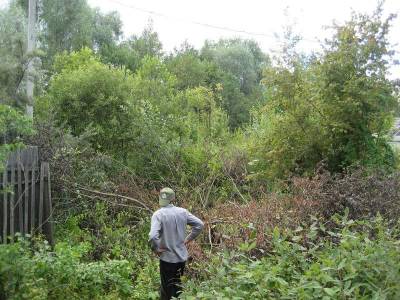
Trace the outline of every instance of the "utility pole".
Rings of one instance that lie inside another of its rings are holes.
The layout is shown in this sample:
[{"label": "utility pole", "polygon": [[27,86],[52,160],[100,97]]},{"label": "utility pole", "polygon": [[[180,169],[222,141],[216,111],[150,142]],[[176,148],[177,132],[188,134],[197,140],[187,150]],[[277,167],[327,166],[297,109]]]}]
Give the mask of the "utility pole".
[{"label": "utility pole", "polygon": [[[28,55],[32,55],[32,53],[36,47],[36,18],[37,0],[29,0],[28,17],[28,30],[27,53]],[[34,84],[33,80],[34,66],[33,59],[31,58],[28,65],[27,76],[27,99],[26,112],[27,116],[33,118],[33,101]]]}]

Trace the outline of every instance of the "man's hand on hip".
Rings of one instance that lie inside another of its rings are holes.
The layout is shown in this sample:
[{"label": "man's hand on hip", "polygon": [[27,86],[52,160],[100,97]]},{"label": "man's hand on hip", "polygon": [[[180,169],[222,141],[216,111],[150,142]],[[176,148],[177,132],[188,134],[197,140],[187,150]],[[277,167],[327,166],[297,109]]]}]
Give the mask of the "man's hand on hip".
[{"label": "man's hand on hip", "polygon": [[160,248],[156,250],[155,253],[157,256],[161,256],[162,253],[168,250],[165,248]]}]

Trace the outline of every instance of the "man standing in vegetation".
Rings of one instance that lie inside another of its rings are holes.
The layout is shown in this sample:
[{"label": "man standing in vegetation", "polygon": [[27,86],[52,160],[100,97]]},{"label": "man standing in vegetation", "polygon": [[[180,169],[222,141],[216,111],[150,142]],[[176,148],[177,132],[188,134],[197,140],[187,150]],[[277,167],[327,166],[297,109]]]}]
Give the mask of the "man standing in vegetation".
[{"label": "man standing in vegetation", "polygon": [[[186,246],[199,235],[204,226],[203,222],[185,209],[174,206],[171,202],[175,200],[175,192],[170,188],[164,188],[160,191],[159,198],[159,205],[162,207],[154,213],[151,220],[151,229],[149,235],[149,241],[152,249],[160,258],[160,269],[161,287],[160,291],[162,300],[168,300],[179,295],[180,291],[180,278],[183,274],[186,260],[188,259],[188,252]],[[186,227],[189,224],[192,228],[191,233],[186,237]]]}]

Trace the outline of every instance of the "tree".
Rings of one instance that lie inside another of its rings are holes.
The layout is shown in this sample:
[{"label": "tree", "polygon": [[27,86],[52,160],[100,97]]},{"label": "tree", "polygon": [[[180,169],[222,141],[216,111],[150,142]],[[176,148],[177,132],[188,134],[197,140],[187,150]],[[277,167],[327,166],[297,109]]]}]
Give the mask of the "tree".
[{"label": "tree", "polygon": [[176,110],[173,100],[176,92],[175,88],[176,80],[175,76],[171,74],[163,63],[158,58],[147,56],[142,60],[142,65],[135,74],[133,82],[133,97],[135,101],[143,103],[146,102],[156,107],[164,117],[172,113]]},{"label": "tree", "polygon": [[117,45],[122,35],[122,22],[118,13],[114,11],[107,14],[102,14],[97,7],[93,12],[93,30],[92,41],[94,50],[95,50],[101,54],[102,48],[107,47],[111,47]]},{"label": "tree", "polygon": [[151,22],[144,30],[140,36],[133,35],[128,39],[118,44],[114,44],[101,48],[100,54],[103,62],[111,64],[118,67],[126,68],[134,72],[140,68],[142,64],[142,60],[146,57],[153,57],[160,58],[162,55],[162,46],[157,33],[153,31]]},{"label": "tree", "polygon": [[29,62],[32,58],[26,55],[26,38],[27,34],[26,27],[26,16],[22,10],[17,5],[13,4],[6,8],[0,11],[0,55],[1,59],[0,64],[0,102],[21,106],[26,101],[25,88],[23,84]]},{"label": "tree", "polygon": [[39,20],[42,28],[42,32],[39,36],[42,47],[46,53],[46,58],[51,60],[48,62],[51,63],[54,56],[58,53],[65,51],[71,51],[78,50],[83,47],[92,47],[92,20],[93,18],[92,11],[85,0],[74,0],[70,1],[52,0],[43,0],[41,3],[41,7],[39,15]]},{"label": "tree", "polygon": [[371,16],[363,15],[354,15],[351,20],[344,25],[335,27],[336,32],[332,39],[328,41],[322,54],[308,59],[300,55],[294,55],[292,49],[288,49],[288,56],[275,66],[267,69],[263,82],[269,95],[268,103],[257,116],[253,125],[253,138],[260,166],[269,178],[284,178],[291,174],[302,174],[311,172],[322,159],[330,171],[337,172],[354,165],[389,167],[394,165],[393,153],[387,142],[387,136],[397,104],[394,85],[386,77],[388,65],[388,58],[391,54],[388,48],[387,35],[391,17],[385,20],[381,19],[381,8]]},{"label": "tree", "polygon": [[53,61],[55,55],[64,51],[70,52],[79,50],[84,47],[88,47],[96,51],[100,51],[104,48],[114,47],[119,40],[122,34],[122,23],[117,12],[112,12],[108,14],[103,14],[97,9],[93,9],[88,5],[87,0],[73,0],[69,1],[57,0],[42,0],[40,7],[39,18],[42,30],[39,36],[41,47],[46,53],[46,58],[44,62],[46,69],[49,69]]},{"label": "tree", "polygon": [[261,50],[257,43],[251,40],[233,39],[225,40],[223,39],[215,43],[207,41],[201,51],[201,56],[205,59],[213,62],[222,70],[220,79],[223,87],[222,106],[228,114],[229,118],[229,125],[231,129],[236,129],[249,121],[251,108],[259,104],[262,99],[262,88],[260,85],[262,71],[269,63],[269,59]]},{"label": "tree", "polygon": [[212,62],[206,60],[202,60],[197,50],[185,42],[180,49],[175,49],[175,52],[166,58],[166,63],[168,70],[176,76],[177,80],[177,88],[180,90],[184,90],[188,88],[192,88],[200,86],[206,86],[210,85],[209,74],[211,67]]},{"label": "tree", "polygon": [[393,115],[397,108],[398,100],[395,96],[395,86],[387,78],[389,60],[393,53],[389,48],[389,43],[387,37],[393,15],[382,21],[382,8],[380,4],[372,16],[354,14],[351,21],[343,26],[337,26],[335,36],[329,41],[324,53],[323,59],[317,70],[321,77],[317,86],[321,112],[326,120],[323,124],[329,134],[330,142],[334,145],[342,145],[327,154],[332,170],[356,163],[379,165],[393,163],[393,155],[386,139],[392,125]]},{"label": "tree", "polygon": [[[113,68],[103,64],[87,48],[77,52],[57,56],[55,66],[57,72],[50,84],[48,92],[38,105],[47,106],[49,110],[53,112],[58,123],[69,128],[74,135],[89,134],[89,139],[95,149],[114,155],[124,157],[129,150],[128,146],[134,136],[132,132],[135,127],[136,122],[137,110],[131,101],[133,84],[133,77],[122,70]],[[43,115],[49,114],[48,110]]]},{"label": "tree", "polygon": [[247,95],[251,94],[252,90],[258,86],[261,78],[263,68],[268,64],[268,58],[262,51],[256,42],[251,40],[233,39],[226,40],[222,39],[216,43],[207,42],[202,49],[202,56],[209,60],[215,61],[220,68],[225,72],[232,74],[238,82],[240,87],[240,91]]}]

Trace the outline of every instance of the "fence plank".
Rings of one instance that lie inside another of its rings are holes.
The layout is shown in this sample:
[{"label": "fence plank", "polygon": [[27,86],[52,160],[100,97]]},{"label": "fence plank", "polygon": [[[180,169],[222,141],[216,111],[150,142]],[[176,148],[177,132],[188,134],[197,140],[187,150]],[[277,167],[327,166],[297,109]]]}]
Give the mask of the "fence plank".
[{"label": "fence plank", "polygon": [[53,234],[54,232],[52,218],[51,185],[50,170],[48,163],[39,164],[37,147],[31,147],[11,153],[4,172],[0,172],[0,200],[3,200],[3,205],[0,204],[0,235],[2,238],[2,243],[14,242],[16,231],[24,235],[30,232],[33,234],[36,232],[43,233],[52,246],[54,243]]},{"label": "fence plank", "polygon": [[43,218],[43,201],[44,183],[44,165],[42,162],[40,169],[40,186],[39,205],[39,209],[38,213],[39,217],[38,220],[38,224],[39,232],[42,232]]},{"label": "fence plank", "polygon": [[36,169],[36,165],[34,161],[32,165],[31,184],[32,184],[31,187],[31,227],[30,229],[32,234],[36,226],[35,225],[36,213],[35,209],[36,197],[35,191],[36,181],[35,175]]},{"label": "fence plank", "polygon": [[11,185],[10,204],[10,240],[12,244],[14,240],[15,228],[14,229],[15,222],[15,169],[13,168],[11,168],[11,180],[10,185]]},{"label": "fence plank", "polygon": [[29,170],[28,165],[25,165],[24,170],[24,183],[25,181],[24,190],[24,196],[25,194],[24,201],[24,234],[28,234],[29,230],[28,228],[29,214]]},{"label": "fence plank", "polygon": [[18,206],[17,224],[18,222],[18,232],[23,233],[23,205],[22,182],[22,170],[21,157],[21,153],[19,150],[17,153],[17,182],[18,192],[16,195],[16,209]]},{"label": "fence plank", "polygon": [[30,165],[34,162],[38,163],[38,147],[36,146],[30,146],[21,150],[13,152],[9,155],[7,163],[8,168],[17,168],[17,165],[20,161],[24,166],[26,165]]},{"label": "fence plank", "polygon": [[8,227],[8,202],[8,194],[6,190],[7,189],[8,177],[8,172],[6,167],[3,173],[3,242],[4,244],[7,243]]}]

